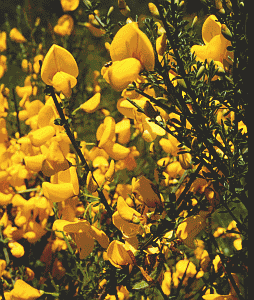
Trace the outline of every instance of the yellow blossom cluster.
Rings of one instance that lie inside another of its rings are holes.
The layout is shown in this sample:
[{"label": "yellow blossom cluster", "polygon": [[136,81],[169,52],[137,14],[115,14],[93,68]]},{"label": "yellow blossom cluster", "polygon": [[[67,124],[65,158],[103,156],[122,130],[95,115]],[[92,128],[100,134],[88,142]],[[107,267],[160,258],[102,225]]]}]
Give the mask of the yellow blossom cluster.
[{"label": "yellow blossom cluster", "polygon": [[[185,129],[190,132],[191,148],[181,144],[181,136],[177,130],[182,122],[183,112],[177,107],[163,108],[159,104],[159,90],[148,86],[147,72],[155,72],[157,62],[162,68],[167,60],[170,68],[164,73],[174,88],[179,84],[177,63],[173,49],[168,50],[166,32],[161,23],[158,23],[158,36],[153,46],[146,34],[140,29],[138,23],[128,19],[127,23],[118,30],[108,48],[112,61],[93,73],[92,96],[70,113],[66,104],[79,88],[79,67],[75,58],[67,49],[55,43],[45,52],[41,43],[32,59],[22,58],[21,67],[26,75],[23,86],[16,86],[17,106],[14,113],[9,111],[10,90],[2,83],[0,88],[0,238],[12,259],[21,259],[27,255],[27,243],[35,245],[47,236],[46,243],[41,251],[40,260],[45,266],[38,283],[46,287],[47,277],[60,283],[69,271],[61,258],[62,253],[68,253],[85,279],[84,262],[94,251],[99,249],[96,258],[102,259],[107,268],[116,268],[129,274],[139,271],[148,285],[158,285],[166,298],[173,292],[192,283],[201,290],[203,299],[237,299],[236,288],[229,279],[230,290],[229,295],[214,294],[210,288],[203,289],[198,286],[209,272],[222,277],[226,274],[222,252],[212,256],[201,237],[202,233],[210,234],[213,239],[232,237],[236,251],[242,250],[242,238],[236,222],[232,221],[227,228],[216,227],[212,235],[209,227],[214,213],[223,200],[223,196],[218,193],[218,186],[209,175],[208,145],[202,145],[201,155],[206,164],[194,161],[192,148],[198,145],[192,115],[195,107],[187,103],[191,117],[185,119]],[[218,21],[214,14],[205,19],[202,29],[203,45],[193,45],[190,50],[196,57],[196,63],[214,61],[215,66],[224,72],[229,71],[233,56],[229,51],[228,29]],[[0,259],[0,276],[5,284],[4,299],[38,299],[44,292],[25,282],[34,280],[35,272],[25,265],[26,280],[18,275],[11,287],[5,283],[10,276],[8,260]],[[83,117],[99,116],[93,145],[85,140],[77,142],[77,133],[71,127],[72,118],[78,111]],[[243,120],[238,120],[228,101],[223,104],[211,97],[208,105],[218,107],[213,116],[219,125],[226,123],[226,130],[237,121],[236,127],[243,135],[248,132]],[[72,14],[79,6],[79,1],[60,0],[64,13],[52,30],[59,36],[67,38],[75,32]],[[113,296],[108,286],[109,276],[105,279],[100,273],[99,290],[105,292],[104,299],[129,299],[130,293],[125,285],[117,285]],[[117,92],[121,92],[115,102],[116,115],[103,107],[104,96],[101,80],[105,81]],[[210,134],[217,142],[213,149],[221,157],[226,159],[236,150],[232,141],[225,151],[225,139],[215,130]],[[85,25],[95,37],[100,38],[105,34],[105,30],[98,27],[99,10],[95,10]],[[6,120],[9,115],[28,127],[28,133],[18,130],[13,137],[9,136]],[[11,40],[20,44],[30,42],[14,27],[9,34]],[[143,165],[147,164],[146,160],[153,159],[154,166],[149,175],[145,175],[139,162],[139,157],[144,157]],[[0,79],[7,70],[7,57],[0,55]],[[0,52],[6,51],[7,34],[3,30],[0,34]],[[130,10],[125,1],[118,1],[120,12],[128,17]],[[153,3],[149,3],[149,8],[155,17],[159,17],[159,11]],[[150,150],[145,157],[141,145],[133,145],[138,140]],[[237,286],[239,282],[237,274],[230,272]],[[128,174],[128,178],[119,181],[120,174]],[[144,265],[140,264],[140,252],[143,256]],[[81,292],[75,284],[75,295]],[[175,197],[174,201],[168,198],[169,193]],[[220,79],[217,73],[211,81]],[[42,84],[46,92],[45,97],[41,90]],[[140,247],[142,238],[146,246]],[[185,97],[186,93],[181,91],[179,95]]]}]

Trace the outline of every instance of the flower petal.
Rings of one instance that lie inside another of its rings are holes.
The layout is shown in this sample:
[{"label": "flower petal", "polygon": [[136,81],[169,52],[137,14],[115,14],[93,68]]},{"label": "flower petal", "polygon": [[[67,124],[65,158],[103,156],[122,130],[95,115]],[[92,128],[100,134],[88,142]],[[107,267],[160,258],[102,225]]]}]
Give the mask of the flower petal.
[{"label": "flower petal", "polygon": [[202,29],[202,38],[205,44],[209,43],[213,37],[220,34],[221,32],[221,25],[216,16],[214,15],[210,15],[205,21],[203,24]]},{"label": "flower petal", "polygon": [[66,73],[62,72],[58,72],[53,76],[52,83],[53,87],[59,92],[62,92],[67,98],[71,96],[72,90],[71,92],[71,88],[75,86],[77,82],[76,78]]},{"label": "flower petal", "polygon": [[44,82],[48,85],[52,85],[52,81],[53,77],[56,73],[61,71],[73,76],[75,78],[78,76],[79,72],[77,64],[74,58],[70,52],[63,48],[55,44],[53,44],[46,55],[43,62],[41,70],[41,77]]},{"label": "flower petal", "polygon": [[97,93],[89,99],[89,100],[82,104],[80,106],[81,109],[88,113],[92,113],[96,111],[100,104],[101,99],[101,95],[99,92]]},{"label": "flower petal", "polygon": [[103,67],[102,72],[102,74],[104,78],[112,87],[114,89],[117,91],[121,91],[127,87],[130,83],[137,79],[140,71],[141,71],[142,67],[140,61],[135,58],[127,58],[120,61],[115,61],[109,68]]},{"label": "flower petal", "polygon": [[152,45],[150,41],[146,35],[139,28],[137,22],[133,22],[123,26],[116,34],[110,46],[110,55],[113,62],[123,60],[127,58],[135,58],[141,62],[142,68],[145,68],[147,70],[153,70],[155,61],[154,53]]}]

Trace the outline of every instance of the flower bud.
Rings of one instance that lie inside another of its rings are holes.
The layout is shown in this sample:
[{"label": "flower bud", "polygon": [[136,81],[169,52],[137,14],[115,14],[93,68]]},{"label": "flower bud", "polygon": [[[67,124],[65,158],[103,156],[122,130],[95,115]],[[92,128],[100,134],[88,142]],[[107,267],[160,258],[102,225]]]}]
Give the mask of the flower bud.
[{"label": "flower bud", "polygon": [[191,27],[193,27],[196,23],[198,19],[198,16],[195,16],[193,19]]},{"label": "flower bud", "polygon": [[221,32],[222,34],[227,40],[232,41],[232,34],[225,24],[222,24],[221,27]]},{"label": "flower bud", "polygon": [[154,17],[158,18],[160,17],[159,12],[155,4],[153,3],[148,3],[148,6],[149,10]]},{"label": "flower bud", "polygon": [[186,169],[190,169],[192,166],[191,161],[192,157],[190,153],[186,153],[182,154],[179,154],[179,161],[181,165],[182,168],[186,170]]},{"label": "flower bud", "polygon": [[96,191],[98,187],[97,183],[93,180],[92,176],[92,172],[90,170],[89,173],[88,173],[86,182],[87,186],[87,190],[91,193],[95,192]]},{"label": "flower bud", "polygon": [[196,79],[198,80],[204,75],[205,69],[206,69],[204,65],[202,65],[199,69],[196,75]]},{"label": "flower bud", "polygon": [[111,160],[109,167],[109,168],[105,174],[105,178],[106,180],[111,182],[112,181],[113,181],[115,173],[115,167],[114,160]]}]

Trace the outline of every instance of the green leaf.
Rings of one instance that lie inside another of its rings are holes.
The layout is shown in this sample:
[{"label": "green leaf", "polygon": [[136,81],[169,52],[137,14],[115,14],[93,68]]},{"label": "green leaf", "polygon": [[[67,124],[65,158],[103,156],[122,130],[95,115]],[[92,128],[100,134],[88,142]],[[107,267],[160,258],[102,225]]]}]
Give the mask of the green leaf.
[{"label": "green leaf", "polygon": [[135,290],[143,289],[149,287],[149,285],[146,281],[142,280],[141,282],[134,284],[135,285],[131,288]]}]

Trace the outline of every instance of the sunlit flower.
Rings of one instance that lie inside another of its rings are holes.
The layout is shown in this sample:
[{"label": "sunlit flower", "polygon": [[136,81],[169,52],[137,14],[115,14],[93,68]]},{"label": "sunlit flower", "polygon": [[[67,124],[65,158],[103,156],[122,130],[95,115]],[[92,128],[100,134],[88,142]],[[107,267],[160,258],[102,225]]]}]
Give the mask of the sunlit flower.
[{"label": "sunlit flower", "polygon": [[69,15],[65,14],[58,19],[58,23],[57,24],[54,28],[54,32],[61,36],[70,35],[71,35],[72,32],[74,27],[74,23],[73,18]]},{"label": "sunlit flower", "polygon": [[1,55],[0,58],[0,78],[2,78],[4,74],[7,70],[7,57],[3,55]]},{"label": "sunlit flower", "polygon": [[14,287],[12,291],[11,290],[12,298],[12,299],[29,300],[34,300],[40,297],[44,292],[41,290],[36,289],[31,286],[24,281],[19,279],[17,279],[14,285]]},{"label": "sunlit flower", "polygon": [[13,28],[10,32],[10,36],[11,40],[12,40],[18,43],[23,43],[27,41],[25,37],[21,34],[17,28]]},{"label": "sunlit flower", "polygon": [[76,167],[73,166],[68,169],[64,171],[60,171],[51,177],[51,182],[43,182],[42,187],[45,196],[49,199],[54,202],[60,202],[79,194],[79,184],[77,175],[76,171]]},{"label": "sunlit flower", "polygon": [[6,50],[7,48],[6,40],[7,36],[6,32],[4,31],[3,30],[0,34],[0,52],[2,52]]},{"label": "sunlit flower", "polygon": [[131,132],[130,127],[131,129],[130,120],[127,118],[125,118],[116,124],[115,129],[115,133],[118,134],[118,142],[121,144],[125,144],[129,142],[131,136]]},{"label": "sunlit flower", "polygon": [[22,257],[24,254],[25,253],[24,248],[22,245],[15,241],[12,241],[8,243],[8,245],[13,256],[17,257],[18,258]]},{"label": "sunlit flower", "polygon": [[[155,139],[158,135],[161,136],[165,135],[166,131],[160,126],[154,122],[149,121],[152,120],[144,114],[136,111],[134,111],[134,115],[135,115],[134,119],[135,121],[134,123],[137,129],[141,132],[142,136],[143,139],[147,142],[151,142],[155,140]],[[162,121],[162,120],[161,116],[157,116],[155,119],[157,120],[155,121]]]},{"label": "sunlit flower", "polygon": [[197,272],[196,267],[192,262],[186,259],[187,260],[181,260],[177,262],[176,267],[176,271],[177,272],[173,273],[173,278],[174,286],[176,286],[177,287],[179,283],[179,279],[182,279],[185,273],[184,281],[183,279],[183,284],[186,285],[188,281],[188,279],[194,277]]},{"label": "sunlit flower", "polygon": [[32,66],[31,61],[30,63],[27,59],[23,59],[21,65],[23,71],[29,73],[33,72],[32,71]]},{"label": "sunlit flower", "polygon": [[58,91],[63,93],[66,97],[70,97],[71,93],[71,89],[76,85],[77,81],[76,77],[78,76],[79,72],[77,64],[73,56],[65,49],[55,44],[53,44],[46,55],[43,62],[41,70],[41,75],[42,79],[47,85],[51,85]]},{"label": "sunlit flower", "polygon": [[165,295],[169,296],[171,291],[171,285],[172,277],[170,269],[169,271],[164,272],[164,276],[161,287],[162,287],[162,291],[163,291]]},{"label": "sunlit flower", "polygon": [[111,182],[112,181],[113,181],[115,173],[115,165],[114,160],[111,160],[110,163],[109,167],[106,173],[105,174],[105,178],[106,180]]},{"label": "sunlit flower", "polygon": [[[59,230],[69,234],[73,237],[77,245],[81,260],[85,258],[93,251],[94,245],[94,239],[98,241],[103,248],[107,248],[109,244],[109,240],[106,234],[102,231],[91,225],[90,225],[88,221],[81,221],[71,222],[64,220],[56,220],[53,225],[53,230]],[[61,233],[56,232],[57,236],[63,238]]]},{"label": "sunlit flower", "polygon": [[101,72],[104,78],[112,87],[114,89],[117,91],[121,91],[127,87],[130,83],[137,79],[138,76],[142,68],[140,61],[135,58],[127,58],[120,61],[115,61],[109,68],[103,67]]},{"label": "sunlit flower", "polygon": [[219,67],[224,66],[220,64],[225,64],[225,61],[229,61],[227,56],[231,53],[226,49],[232,43],[224,37],[221,31],[222,29],[222,25],[217,19],[215,15],[210,15],[203,24],[202,29],[202,37],[205,45],[196,45],[192,46],[191,51],[193,53],[197,56],[197,60],[202,62],[206,60],[205,59],[214,61],[215,65],[217,64]]},{"label": "sunlit flower", "polygon": [[98,108],[100,104],[101,99],[101,95],[98,91],[98,93],[94,94],[91,98],[84,103],[80,105],[80,108],[87,113],[91,113],[95,112]]},{"label": "sunlit flower", "polygon": [[110,54],[112,62],[113,62],[111,66],[102,68],[101,72],[106,81],[112,86],[115,90],[120,91],[127,87],[130,83],[138,78],[139,72],[144,69],[149,70],[153,70],[155,61],[153,49],[152,45],[150,41],[146,35],[138,28],[138,24],[136,22],[132,22],[123,26],[117,33],[114,38],[110,46]]},{"label": "sunlit flower", "polygon": [[135,22],[127,24],[120,29],[115,36],[111,44],[110,49],[110,54],[112,61],[119,61],[123,60],[127,58],[135,58],[140,61],[143,69],[149,70],[153,70],[155,61],[154,56],[152,45],[150,41],[146,35],[138,28],[138,24]]},{"label": "sunlit flower", "polygon": [[40,71],[40,61],[43,61],[44,57],[42,54],[39,54],[34,57],[33,69],[34,73],[38,74]]},{"label": "sunlit flower", "polygon": [[126,265],[133,264],[133,263],[132,259],[130,255],[127,251],[124,244],[121,242],[117,240],[113,240],[109,245],[107,249],[107,257],[111,264],[117,268],[121,268]]},{"label": "sunlit flower", "polygon": [[205,228],[206,224],[206,217],[208,213],[209,212],[201,211],[199,215],[191,216],[186,218],[178,227],[176,232],[176,236],[182,240],[185,245],[186,245],[190,248],[195,249],[195,240],[197,235]]},{"label": "sunlit flower", "polygon": [[162,202],[159,194],[156,190],[155,186],[150,180],[143,176],[142,175],[139,179],[133,178],[132,181],[132,191],[139,201],[149,207],[155,207],[158,205],[162,205]]},{"label": "sunlit flower", "polygon": [[[3,83],[2,85],[1,83],[0,90],[0,117],[6,117],[7,115],[7,110],[9,109],[8,100],[5,94],[5,91],[9,90],[5,88]],[[1,142],[1,138],[0,140]]]},{"label": "sunlit flower", "polygon": [[6,267],[6,261],[2,259],[0,259],[0,276],[1,278],[3,274]]},{"label": "sunlit flower", "polygon": [[79,5],[79,0],[61,0],[61,4],[64,12],[67,11],[72,11],[76,10]]},{"label": "sunlit flower", "polygon": [[117,202],[117,210],[123,220],[135,223],[139,223],[140,222],[139,217],[142,215],[134,209],[129,206],[128,205],[124,199],[123,197],[119,196]]},{"label": "sunlit flower", "polygon": [[47,126],[43,127],[34,131],[30,132],[28,136],[30,138],[32,145],[37,147],[42,145],[48,141],[48,140],[54,136],[56,132],[55,131],[54,127],[50,126]]},{"label": "sunlit flower", "polygon": [[49,147],[48,155],[45,158],[42,164],[42,171],[44,175],[49,177],[57,173],[57,172],[66,170],[70,167],[70,163],[68,161],[65,157],[60,147],[59,142],[55,141],[52,141]]}]

